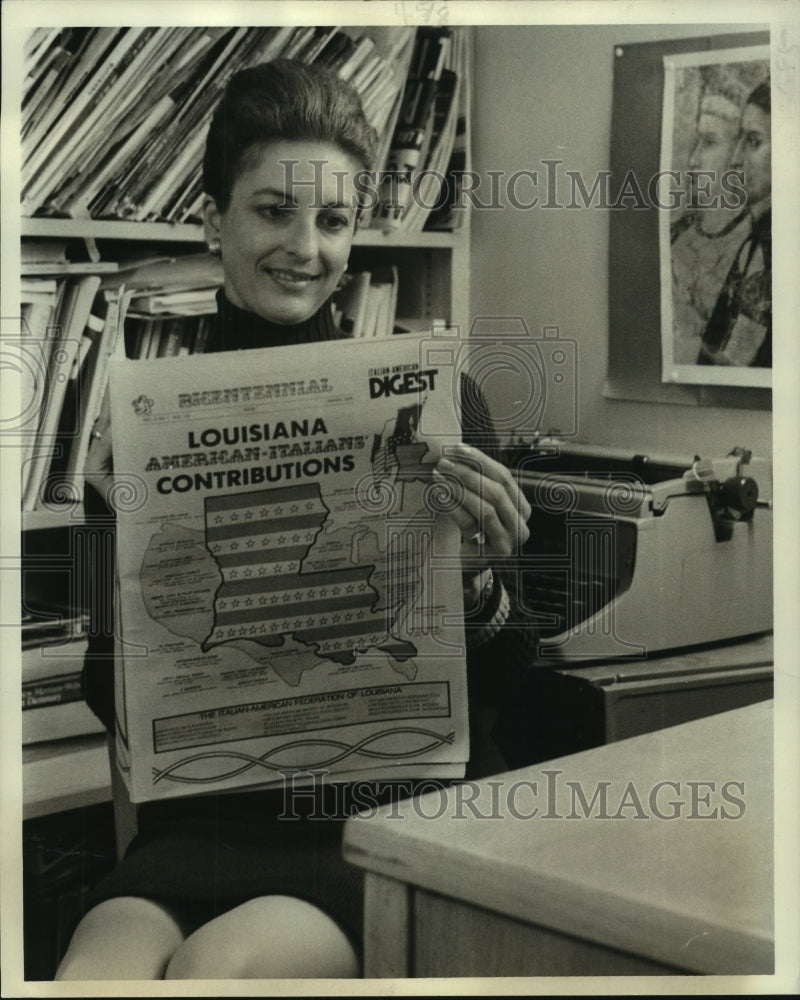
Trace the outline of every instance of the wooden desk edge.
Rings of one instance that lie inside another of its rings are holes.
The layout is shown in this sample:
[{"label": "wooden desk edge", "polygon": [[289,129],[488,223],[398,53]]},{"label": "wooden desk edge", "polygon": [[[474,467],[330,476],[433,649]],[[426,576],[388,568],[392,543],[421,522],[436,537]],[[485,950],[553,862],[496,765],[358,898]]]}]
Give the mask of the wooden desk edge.
[{"label": "wooden desk edge", "polygon": [[[404,845],[399,845],[395,834],[399,825],[373,817],[352,819],[346,824],[343,849],[346,860],[375,874],[527,922],[664,963],[687,971],[708,974],[768,974],[774,971],[774,944],[771,930],[723,920],[711,924],[707,914],[683,912],[625,894],[614,887],[593,886],[590,892],[548,872],[533,872],[522,861],[518,867],[506,865],[500,887],[496,862],[477,849],[415,835],[412,824],[403,826]],[[772,704],[763,702],[676,727],[673,739],[680,739],[686,726],[727,725],[735,712],[752,725],[761,725],[772,712]],[[494,777],[512,779],[559,764],[558,760]],[[453,871],[469,872],[468,888],[453,885]],[[632,738],[641,741],[655,734]],[[772,894],[772,883],[763,889]]]}]

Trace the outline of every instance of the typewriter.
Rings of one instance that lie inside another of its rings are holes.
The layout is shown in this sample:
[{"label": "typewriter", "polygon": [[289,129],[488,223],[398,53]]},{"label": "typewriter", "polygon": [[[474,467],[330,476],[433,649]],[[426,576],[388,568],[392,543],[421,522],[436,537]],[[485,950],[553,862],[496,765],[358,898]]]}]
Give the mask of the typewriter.
[{"label": "typewriter", "polygon": [[649,658],[652,653],[758,635],[772,630],[772,486],[770,465],[739,446],[722,458],[672,457],[625,453],[597,446],[565,444],[544,438],[509,450],[506,457],[532,507],[529,540],[521,554],[508,560],[508,568],[516,573],[520,602],[538,636],[538,652],[543,660],[582,662]]}]

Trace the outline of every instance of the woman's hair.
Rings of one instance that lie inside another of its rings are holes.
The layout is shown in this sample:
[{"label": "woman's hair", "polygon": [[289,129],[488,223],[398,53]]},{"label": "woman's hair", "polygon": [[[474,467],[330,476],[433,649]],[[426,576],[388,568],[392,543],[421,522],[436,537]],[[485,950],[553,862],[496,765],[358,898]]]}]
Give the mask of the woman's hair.
[{"label": "woman's hair", "polygon": [[768,78],[755,88],[748,97],[746,103],[750,104],[754,104],[759,107],[766,113],[771,115],[771,96],[770,79]]},{"label": "woman's hair", "polygon": [[327,142],[354,156],[366,170],[372,167],[377,141],[377,132],[366,120],[357,91],[329,68],[280,59],[240,71],[231,78],[213,115],[207,138],[203,166],[203,188],[214,199],[221,212],[227,208],[234,183],[243,171],[253,164],[265,144],[278,140]]}]

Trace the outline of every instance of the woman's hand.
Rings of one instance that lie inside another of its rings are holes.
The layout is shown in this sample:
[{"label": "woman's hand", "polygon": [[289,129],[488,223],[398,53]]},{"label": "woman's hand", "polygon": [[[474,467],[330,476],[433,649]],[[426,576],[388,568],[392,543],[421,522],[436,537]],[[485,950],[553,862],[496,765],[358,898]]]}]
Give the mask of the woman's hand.
[{"label": "woman's hand", "polygon": [[490,563],[493,555],[507,556],[518,552],[529,536],[527,522],[531,514],[531,507],[510,471],[503,465],[474,447],[460,444],[448,450],[446,457],[440,458],[433,477],[449,483],[452,490],[460,496],[460,503],[449,512],[461,531],[462,539],[462,561],[465,570],[472,569],[477,574]]}]

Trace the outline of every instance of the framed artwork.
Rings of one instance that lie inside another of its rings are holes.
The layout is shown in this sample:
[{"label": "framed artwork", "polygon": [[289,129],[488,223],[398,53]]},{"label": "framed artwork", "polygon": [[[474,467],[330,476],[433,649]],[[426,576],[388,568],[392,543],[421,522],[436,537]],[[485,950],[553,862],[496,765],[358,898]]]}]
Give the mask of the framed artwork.
[{"label": "framed artwork", "polygon": [[665,54],[659,185],[659,249],[662,367],[662,382],[770,388],[772,363],[771,110],[768,45],[711,50]]}]

